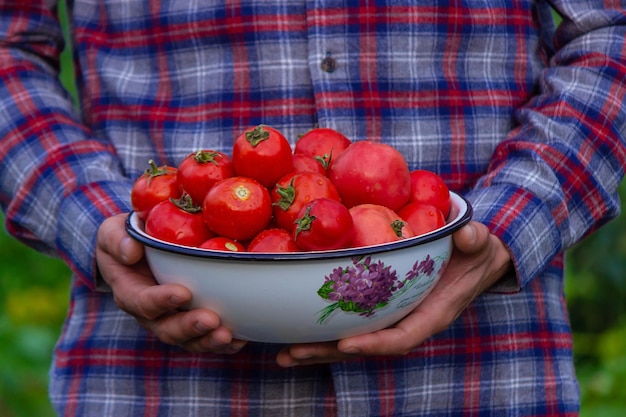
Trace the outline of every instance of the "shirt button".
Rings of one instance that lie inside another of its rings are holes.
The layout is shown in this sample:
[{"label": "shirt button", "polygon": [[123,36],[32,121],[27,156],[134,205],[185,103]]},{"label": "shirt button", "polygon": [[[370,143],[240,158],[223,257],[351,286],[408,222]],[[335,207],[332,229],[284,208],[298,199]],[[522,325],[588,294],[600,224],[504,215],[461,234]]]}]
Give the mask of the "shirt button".
[{"label": "shirt button", "polygon": [[329,73],[331,73],[335,71],[337,67],[337,63],[335,59],[328,55],[321,61],[320,67],[322,71]]}]

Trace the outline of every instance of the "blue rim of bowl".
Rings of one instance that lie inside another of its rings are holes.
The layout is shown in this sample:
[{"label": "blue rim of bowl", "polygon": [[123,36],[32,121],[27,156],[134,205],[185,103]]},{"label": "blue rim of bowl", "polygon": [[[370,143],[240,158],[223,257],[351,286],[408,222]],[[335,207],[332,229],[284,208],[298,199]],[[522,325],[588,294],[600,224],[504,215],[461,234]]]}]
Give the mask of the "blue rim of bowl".
[{"label": "blue rim of bowl", "polygon": [[451,192],[451,197],[458,199],[465,204],[465,211],[457,214],[456,218],[441,228],[429,233],[398,241],[372,246],[324,251],[289,252],[283,253],[233,252],[190,247],[175,244],[156,239],[148,235],[136,224],[140,222],[135,212],[129,213],[125,222],[127,233],[133,238],[146,246],[163,251],[189,256],[213,259],[248,261],[279,261],[323,259],[329,259],[343,257],[352,257],[385,252],[414,246],[430,242],[452,234],[470,221],[473,214],[472,207],[466,198],[458,194]]}]

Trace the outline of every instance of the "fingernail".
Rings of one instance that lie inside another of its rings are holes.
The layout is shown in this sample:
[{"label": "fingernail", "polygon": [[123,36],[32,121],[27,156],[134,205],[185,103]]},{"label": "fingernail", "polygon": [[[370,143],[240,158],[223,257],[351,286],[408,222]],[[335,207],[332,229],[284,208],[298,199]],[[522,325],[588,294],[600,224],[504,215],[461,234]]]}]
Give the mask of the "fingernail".
[{"label": "fingernail", "polygon": [[240,352],[244,345],[240,345],[236,344],[238,345],[231,345],[227,346],[226,351],[226,353],[230,354],[234,354]]},{"label": "fingernail", "polygon": [[169,298],[169,302],[171,306],[177,308],[181,306],[184,302],[183,298],[177,295],[171,295]]},{"label": "fingernail", "polygon": [[132,249],[132,245],[133,243],[130,237],[124,237],[120,243],[120,255],[123,262],[127,264],[130,262],[129,253]]},{"label": "fingernail", "polygon": [[343,349],[342,350],[343,353],[352,354],[356,354],[360,353],[360,349],[359,349],[355,346],[348,346],[347,348]]},{"label": "fingernail", "polygon": [[468,235],[469,233],[468,237],[471,242],[474,242],[476,233],[474,225],[471,222],[466,225],[466,228]]},{"label": "fingernail", "polygon": [[196,322],[195,327],[198,332],[203,333],[207,333],[210,329],[210,327],[203,323],[199,321],[200,322]]}]

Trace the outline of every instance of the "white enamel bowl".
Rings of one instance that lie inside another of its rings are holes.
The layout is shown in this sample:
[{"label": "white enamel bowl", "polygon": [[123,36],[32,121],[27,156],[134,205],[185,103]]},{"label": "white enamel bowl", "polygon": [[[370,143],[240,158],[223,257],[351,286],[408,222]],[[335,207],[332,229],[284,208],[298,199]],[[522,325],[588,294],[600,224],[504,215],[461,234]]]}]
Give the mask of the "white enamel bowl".
[{"label": "white enamel bowl", "polygon": [[458,194],[451,193],[452,209],[446,225],[430,233],[401,241],[369,247],[320,252],[274,253],[240,253],[200,249],[176,245],[155,239],[144,232],[143,224],[135,213],[130,214],[126,223],[127,232],[134,238],[145,245],[145,256],[158,283],[180,283],[192,291],[193,299],[189,308],[205,307],[219,314],[224,325],[232,330],[234,337],[245,340],[276,343],[291,343],[327,341],[378,330],[392,325],[413,310],[427,295],[443,273],[452,251],[452,234],[470,220],[472,213],[470,204]]}]

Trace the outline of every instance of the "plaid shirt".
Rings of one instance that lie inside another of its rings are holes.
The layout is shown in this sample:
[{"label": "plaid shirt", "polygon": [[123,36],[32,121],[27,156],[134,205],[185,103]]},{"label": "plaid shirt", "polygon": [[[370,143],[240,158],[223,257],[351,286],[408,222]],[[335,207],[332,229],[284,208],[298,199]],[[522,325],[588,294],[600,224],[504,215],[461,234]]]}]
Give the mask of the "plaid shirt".
[{"label": "plaid shirt", "polygon": [[[565,23],[556,31],[546,2],[523,0],[410,1],[268,0],[212,1],[76,0],[72,6],[73,38],[82,108],[79,115],[56,79],[63,36],[45,1],[0,1],[0,203],[6,214],[8,232],[43,252],[62,257],[74,271],[70,311],[56,350],[51,376],[51,398],[60,416],[98,416],[549,416],[578,414],[578,390],[572,362],[571,334],[563,295],[563,251],[618,214],[620,205],[616,190],[625,170],[626,18],[623,1],[553,0]],[[316,124],[336,128],[354,140],[370,139],[388,142],[402,151],[411,166],[438,171],[451,187],[472,201],[476,220],[486,224],[510,249],[517,272],[497,288],[479,297],[452,326],[404,357],[377,357],[322,366],[282,369],[273,360],[279,346],[252,343],[236,356],[194,354],[160,343],[115,306],[111,294],[99,289],[94,277],[94,249],[97,227],[108,216],[129,210],[129,188],[151,157],[161,164],[176,165],[190,150],[206,147],[229,151],[235,134],[262,122],[281,130],[292,140]]]}]

